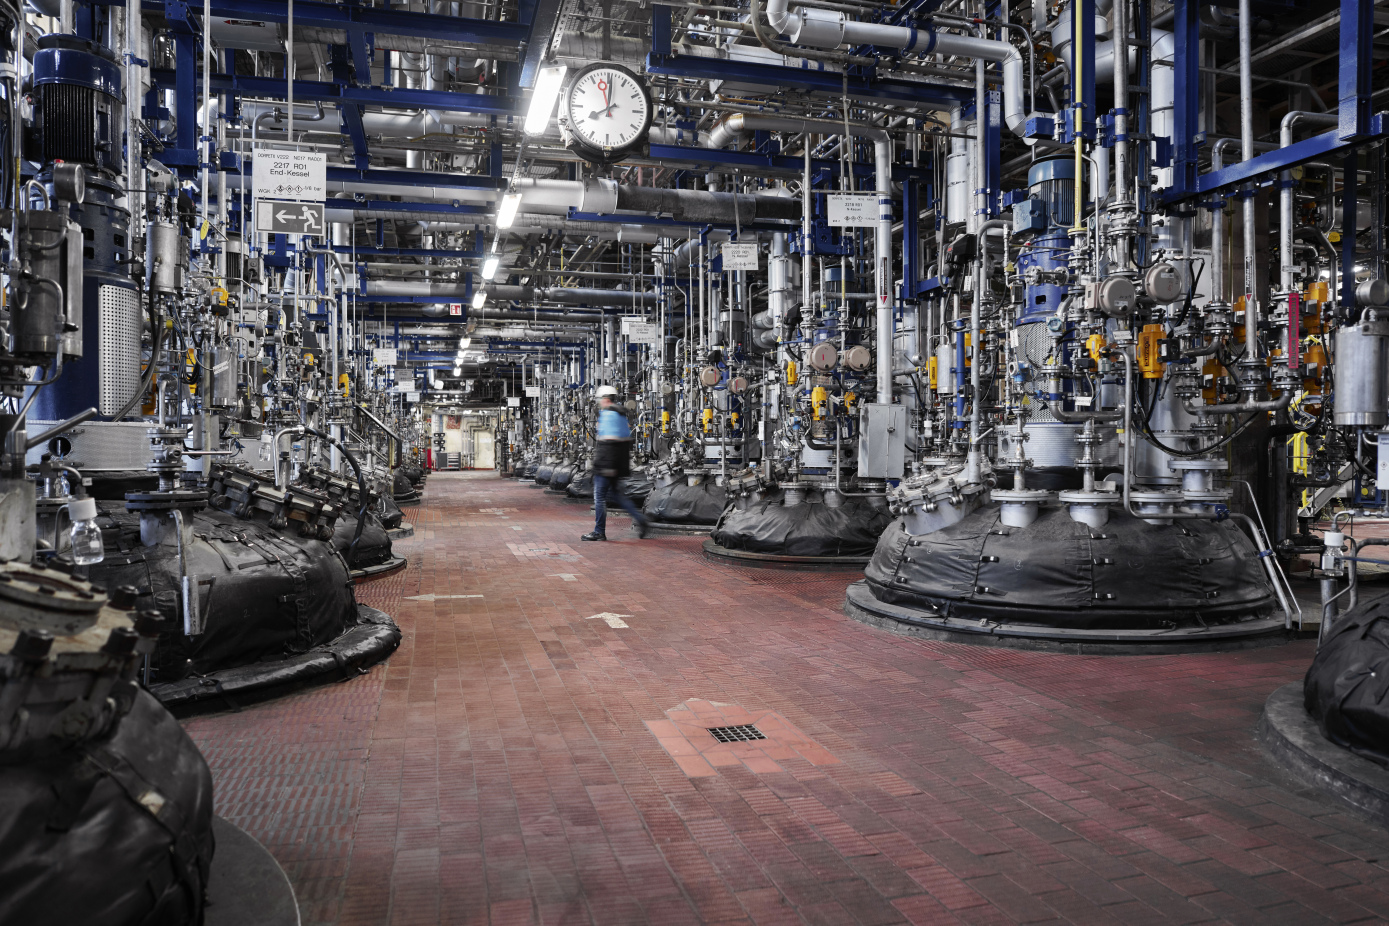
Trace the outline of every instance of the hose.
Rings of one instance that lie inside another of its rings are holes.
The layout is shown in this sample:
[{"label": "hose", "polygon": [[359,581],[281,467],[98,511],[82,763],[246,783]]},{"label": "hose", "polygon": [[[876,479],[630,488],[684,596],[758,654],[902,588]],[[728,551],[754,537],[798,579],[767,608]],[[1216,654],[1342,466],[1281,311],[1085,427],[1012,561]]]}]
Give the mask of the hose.
[{"label": "hose", "polygon": [[338,439],[305,425],[304,431],[335,446],[344,456],[356,473],[359,487],[359,497],[361,501],[361,507],[357,515],[357,526],[345,557],[348,568],[352,568],[355,556],[355,551],[363,531],[365,517],[368,511],[370,500],[362,470],[354,456]]}]

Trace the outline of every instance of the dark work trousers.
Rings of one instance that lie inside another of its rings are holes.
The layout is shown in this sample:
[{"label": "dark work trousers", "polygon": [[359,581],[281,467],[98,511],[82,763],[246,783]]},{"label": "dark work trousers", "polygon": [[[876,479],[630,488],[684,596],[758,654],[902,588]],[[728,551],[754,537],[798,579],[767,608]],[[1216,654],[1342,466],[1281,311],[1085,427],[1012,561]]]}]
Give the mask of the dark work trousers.
[{"label": "dark work trousers", "polygon": [[610,492],[624,510],[639,524],[645,519],[633,502],[622,492],[617,478],[605,476],[595,471],[593,480],[595,521],[595,531],[601,535],[606,534],[606,504]]}]

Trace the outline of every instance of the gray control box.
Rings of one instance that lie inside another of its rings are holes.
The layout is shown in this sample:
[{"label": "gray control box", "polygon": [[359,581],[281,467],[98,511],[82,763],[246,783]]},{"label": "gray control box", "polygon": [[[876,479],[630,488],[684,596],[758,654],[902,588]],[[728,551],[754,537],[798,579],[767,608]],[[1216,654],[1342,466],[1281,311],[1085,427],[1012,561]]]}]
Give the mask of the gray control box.
[{"label": "gray control box", "polygon": [[870,478],[902,478],[905,470],[906,407],[901,405],[879,404],[864,404],[861,412],[858,469],[859,476]]}]

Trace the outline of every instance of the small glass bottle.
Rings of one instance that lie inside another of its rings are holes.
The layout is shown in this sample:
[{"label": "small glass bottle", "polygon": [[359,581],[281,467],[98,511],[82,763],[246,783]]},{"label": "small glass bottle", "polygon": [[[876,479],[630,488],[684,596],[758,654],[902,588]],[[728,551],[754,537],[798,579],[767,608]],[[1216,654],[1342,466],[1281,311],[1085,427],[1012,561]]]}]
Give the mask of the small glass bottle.
[{"label": "small glass bottle", "polygon": [[72,556],[75,565],[89,565],[99,563],[104,559],[104,547],[101,530],[96,523],[97,511],[96,499],[89,497],[73,499],[68,506],[72,524],[70,533]]}]

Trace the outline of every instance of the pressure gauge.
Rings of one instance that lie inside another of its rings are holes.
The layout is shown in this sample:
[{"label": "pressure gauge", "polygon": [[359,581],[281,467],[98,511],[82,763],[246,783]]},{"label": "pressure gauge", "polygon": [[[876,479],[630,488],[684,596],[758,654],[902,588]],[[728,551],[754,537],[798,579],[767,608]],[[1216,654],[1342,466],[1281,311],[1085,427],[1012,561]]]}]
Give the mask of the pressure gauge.
[{"label": "pressure gauge", "polygon": [[590,161],[609,162],[617,160],[646,143],[653,116],[654,109],[648,89],[642,79],[625,67],[608,63],[595,63],[580,70],[569,83],[563,97],[560,124],[567,145]]}]

